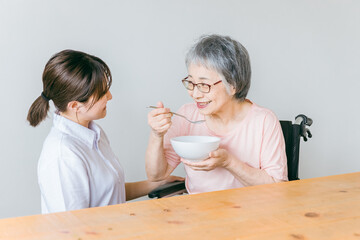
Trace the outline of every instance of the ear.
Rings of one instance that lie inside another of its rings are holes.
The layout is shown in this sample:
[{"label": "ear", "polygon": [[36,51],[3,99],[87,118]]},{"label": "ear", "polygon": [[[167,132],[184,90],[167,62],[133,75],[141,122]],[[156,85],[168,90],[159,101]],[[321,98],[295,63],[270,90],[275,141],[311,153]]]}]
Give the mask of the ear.
[{"label": "ear", "polygon": [[234,96],[236,92],[236,88],[235,90],[234,86],[230,86],[230,92],[232,96]]},{"label": "ear", "polygon": [[68,111],[76,113],[81,106],[81,104],[77,101],[72,101],[68,103],[67,108]]}]

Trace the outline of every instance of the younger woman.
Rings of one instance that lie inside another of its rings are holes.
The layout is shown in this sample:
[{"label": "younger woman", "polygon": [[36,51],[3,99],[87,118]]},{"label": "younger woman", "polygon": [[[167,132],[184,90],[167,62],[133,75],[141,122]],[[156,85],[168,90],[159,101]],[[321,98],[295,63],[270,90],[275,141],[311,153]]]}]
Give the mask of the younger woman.
[{"label": "younger woman", "polygon": [[43,74],[43,91],[30,108],[27,118],[31,126],[36,126],[46,118],[49,107],[49,101],[52,100],[56,108],[53,119],[53,126],[43,145],[38,165],[38,179],[41,192],[42,213],[47,213],[118,204],[145,195],[154,188],[166,182],[182,178],[173,177],[161,182],[154,182],[146,181],[130,183],[125,183],[124,172],[117,158],[111,149],[109,141],[104,131],[93,121],[106,117],[106,103],[113,98],[109,90],[112,80],[110,69],[101,59],[82,52],[70,50],[65,50],[56,54],[47,62]]}]

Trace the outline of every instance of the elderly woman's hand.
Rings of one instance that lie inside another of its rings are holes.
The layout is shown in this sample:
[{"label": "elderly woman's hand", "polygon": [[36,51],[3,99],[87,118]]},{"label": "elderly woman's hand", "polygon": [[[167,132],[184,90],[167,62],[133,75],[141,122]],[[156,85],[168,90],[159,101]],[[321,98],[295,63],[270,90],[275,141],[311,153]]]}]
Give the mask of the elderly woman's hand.
[{"label": "elderly woman's hand", "polygon": [[199,162],[195,162],[187,160],[182,159],[182,162],[193,169],[193,170],[202,171],[209,171],[214,169],[218,167],[226,167],[230,162],[232,158],[232,156],[224,149],[219,149],[210,153],[208,158],[204,160]]},{"label": "elderly woman's hand", "polygon": [[157,106],[158,108],[153,110],[148,113],[148,123],[151,128],[152,128],[152,132],[156,135],[160,137],[164,136],[170,127],[172,123],[171,121],[172,113],[170,113],[170,109],[168,108],[164,108],[163,103],[158,101]]}]

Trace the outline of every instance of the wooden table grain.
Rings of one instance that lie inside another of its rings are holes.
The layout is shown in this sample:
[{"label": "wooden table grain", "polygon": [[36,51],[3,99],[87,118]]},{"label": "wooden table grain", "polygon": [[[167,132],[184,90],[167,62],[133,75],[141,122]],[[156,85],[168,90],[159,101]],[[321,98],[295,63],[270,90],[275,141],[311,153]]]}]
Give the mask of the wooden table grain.
[{"label": "wooden table grain", "polygon": [[73,239],[77,240],[96,239],[242,239],[250,240],[259,239],[288,239],[292,240],[325,239],[360,239],[360,172],[318,178],[235,189],[199,194],[180,196],[162,199],[135,202],[118,205],[50,214],[29,216],[5,219],[0,220],[0,239],[13,240],[34,239],[38,240],[47,239]]}]

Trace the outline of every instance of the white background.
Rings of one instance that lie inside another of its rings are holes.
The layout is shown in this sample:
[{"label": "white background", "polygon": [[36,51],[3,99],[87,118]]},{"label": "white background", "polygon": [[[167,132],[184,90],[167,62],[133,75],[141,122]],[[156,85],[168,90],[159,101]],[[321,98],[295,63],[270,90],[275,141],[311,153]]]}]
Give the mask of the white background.
[{"label": "white background", "polygon": [[[41,77],[44,66],[52,54],[64,49],[80,50],[101,57],[109,66],[113,74],[112,101],[108,102],[108,116],[99,122],[109,136],[113,149],[120,159],[126,173],[126,181],[145,180],[144,157],[149,131],[146,106],[155,104],[159,99],[174,111],[184,103],[191,101],[179,80],[187,74],[184,62],[185,53],[199,36],[213,33],[229,35],[242,43],[250,53],[253,73],[249,99],[274,111],[280,119],[292,119],[301,112],[313,118],[314,123],[311,129],[314,136],[310,141],[301,143],[300,164],[300,179],[360,171],[359,141],[360,59],[360,0],[307,0],[303,1],[287,0],[221,0],[144,1],[88,0],[69,1],[36,0],[0,0],[0,72],[1,82],[0,107],[1,111],[0,166],[0,218],[20,216],[40,213],[40,194],[37,182],[37,161],[45,138],[51,126],[53,105],[48,119],[36,128],[30,127],[26,120],[28,108],[42,91]],[[184,174],[181,166],[177,174]]]}]

